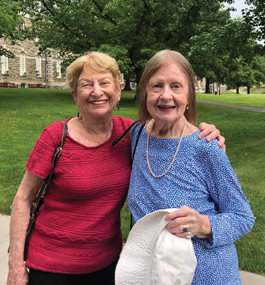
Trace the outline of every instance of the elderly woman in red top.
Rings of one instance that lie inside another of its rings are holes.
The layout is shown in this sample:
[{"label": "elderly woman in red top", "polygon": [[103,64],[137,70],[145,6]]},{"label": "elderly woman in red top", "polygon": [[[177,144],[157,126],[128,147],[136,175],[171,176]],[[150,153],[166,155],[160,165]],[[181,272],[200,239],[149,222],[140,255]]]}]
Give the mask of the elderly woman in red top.
[{"label": "elderly woman in red top", "polygon": [[[64,143],[62,153],[54,169],[52,178],[46,190],[44,203],[40,210],[36,223],[34,233],[30,241],[26,264],[23,260],[23,251],[30,210],[31,206],[40,186],[48,175],[51,167],[51,160],[54,151],[60,143],[63,129],[63,122],[56,122],[45,128],[39,138],[26,163],[26,172],[14,200],[11,218],[9,266],[8,284],[29,284],[34,285],[99,284],[114,284],[114,274],[117,261],[122,248],[122,237],[120,227],[120,212],[126,198],[131,170],[130,145],[129,135],[126,135],[118,147],[112,147],[111,142],[118,137],[132,124],[132,120],[120,117],[112,117],[113,110],[119,101],[121,94],[120,72],[115,60],[107,55],[99,52],[91,52],[73,62],[67,69],[67,77],[76,106],[81,110],[81,115],[66,120],[68,127],[68,133]],[[225,141],[214,127],[212,138],[217,136],[221,138],[220,145]],[[211,127],[207,127],[203,134],[208,134]]]}]

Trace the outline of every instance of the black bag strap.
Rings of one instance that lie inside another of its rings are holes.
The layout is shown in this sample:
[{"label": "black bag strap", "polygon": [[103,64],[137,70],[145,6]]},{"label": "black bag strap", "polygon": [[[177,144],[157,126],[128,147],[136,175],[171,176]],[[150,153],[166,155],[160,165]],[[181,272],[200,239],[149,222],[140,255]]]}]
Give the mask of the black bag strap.
[{"label": "black bag strap", "polygon": [[[124,133],[112,142],[112,146],[115,146],[128,132],[134,125],[139,124],[140,124],[138,119],[137,121],[133,122],[132,125],[129,126],[124,132]],[[132,157],[131,165],[133,165],[134,158],[136,150],[137,145],[142,131],[145,125],[146,124],[142,125],[141,126],[141,127],[138,133],[136,141],[133,152]],[[131,230],[133,225],[133,221],[132,214],[130,214],[130,230]]]},{"label": "black bag strap", "polygon": [[[138,144],[139,139],[142,131],[145,125],[141,125],[141,127],[138,133],[136,141],[133,152],[132,157],[131,165],[133,165],[134,158],[136,150],[136,148]],[[132,229],[133,225],[133,218],[131,213],[130,215],[130,230]]]},{"label": "black bag strap", "polygon": [[141,125],[141,127],[137,136],[136,142],[134,148],[132,158],[132,165],[133,163],[135,154],[137,145],[138,145],[138,142],[142,131],[145,125]]},{"label": "black bag strap", "polygon": [[135,121],[125,130],[121,136],[120,136],[112,142],[112,146],[115,146],[128,132],[132,127],[138,123],[139,123],[139,120],[138,120],[136,121]]},{"label": "black bag strap", "polygon": [[[139,122],[139,120],[135,121],[123,132],[124,133],[112,142],[112,146],[116,146],[121,139],[126,135],[131,128],[137,124],[141,124]],[[134,148],[132,156],[132,160],[131,164],[133,164],[134,157],[136,150],[137,145],[140,137],[140,135],[145,125],[141,125],[141,127],[138,134]]]},{"label": "black bag strap", "polygon": [[56,149],[54,152],[52,159],[52,164],[50,172],[46,179],[44,181],[36,197],[35,201],[34,201],[30,211],[31,217],[35,213],[44,192],[51,179],[54,168],[59,157],[62,151],[62,148],[66,137],[68,132],[68,127],[66,122],[63,122],[64,124],[62,136],[61,143]]}]

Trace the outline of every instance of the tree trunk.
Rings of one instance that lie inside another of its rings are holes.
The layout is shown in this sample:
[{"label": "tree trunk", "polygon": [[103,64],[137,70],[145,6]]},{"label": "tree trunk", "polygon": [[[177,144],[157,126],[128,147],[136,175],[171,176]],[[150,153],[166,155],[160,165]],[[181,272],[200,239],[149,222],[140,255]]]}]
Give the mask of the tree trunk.
[{"label": "tree trunk", "polygon": [[135,69],[136,75],[136,82],[138,86],[139,83],[143,72],[142,68],[137,68]]},{"label": "tree trunk", "polygon": [[239,94],[239,87],[237,87],[236,90],[236,94]]},{"label": "tree trunk", "polygon": [[247,94],[250,94],[250,88],[251,87],[247,86]]},{"label": "tree trunk", "polygon": [[[137,87],[139,83],[142,75],[143,70],[140,68],[136,68],[135,71],[136,75],[136,79]],[[139,96],[136,91],[135,95],[134,100],[139,100]]]},{"label": "tree trunk", "polygon": [[131,91],[132,90],[130,86],[130,74],[126,75],[125,76],[125,86],[123,90],[126,91]]},{"label": "tree trunk", "polygon": [[205,89],[205,93],[208,93],[209,95],[210,91],[210,80],[206,78]]}]

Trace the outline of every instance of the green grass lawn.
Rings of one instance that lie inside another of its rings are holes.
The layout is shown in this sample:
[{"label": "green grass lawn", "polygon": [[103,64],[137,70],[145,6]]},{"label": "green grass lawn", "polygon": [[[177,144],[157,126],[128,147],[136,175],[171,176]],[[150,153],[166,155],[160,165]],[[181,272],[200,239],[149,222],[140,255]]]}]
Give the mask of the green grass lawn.
[{"label": "green grass lawn", "polygon": [[[240,266],[244,270],[265,275],[265,217],[264,213],[265,197],[265,118],[264,114],[198,103],[198,123],[203,121],[215,124],[221,131],[222,135],[226,137],[227,154],[242,186],[244,192],[249,201],[256,220],[253,230],[236,242]],[[62,120],[76,115],[77,111],[69,90],[15,89],[0,88],[0,116],[1,120],[0,153],[1,160],[0,169],[0,213],[9,214],[9,209],[25,170],[25,163],[30,152],[44,127],[57,120]],[[214,95],[198,94],[198,99],[210,101],[210,97],[219,102],[265,108],[265,95],[238,95],[234,94],[220,95]],[[137,106],[133,100],[134,92],[122,92],[122,98],[119,111],[115,110],[114,115],[120,115],[136,120]],[[125,240],[129,231],[129,211],[126,203],[122,213],[122,229]]]},{"label": "green grass lawn", "polygon": [[[265,92],[265,87],[263,86],[264,87],[261,87],[257,88],[259,87],[254,87],[250,89],[250,94],[263,94],[264,96]],[[242,87],[241,86],[240,91],[247,92],[247,87]]]},{"label": "green grass lawn", "polygon": [[215,102],[224,103],[234,105],[246,106],[250,107],[263,108],[265,109],[265,94],[249,94],[251,95],[245,94],[237,94],[233,92],[229,91],[228,90],[227,94],[216,95],[212,94],[208,94],[200,93],[202,94],[197,94],[197,100],[201,100]]}]

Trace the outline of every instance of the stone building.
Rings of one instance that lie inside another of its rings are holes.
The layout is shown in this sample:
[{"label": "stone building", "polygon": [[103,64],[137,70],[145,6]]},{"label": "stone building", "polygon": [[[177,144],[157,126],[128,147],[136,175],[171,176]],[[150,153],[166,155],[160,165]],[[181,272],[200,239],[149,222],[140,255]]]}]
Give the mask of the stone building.
[{"label": "stone building", "polygon": [[[214,94],[216,91],[219,95],[219,90],[220,92],[220,94],[226,94],[227,92],[227,86],[225,85],[217,85],[215,82],[214,84],[210,84],[209,89],[210,89],[210,93]],[[205,79],[201,80],[196,79],[196,93],[205,93],[206,85],[206,81]]]},{"label": "stone building", "polygon": [[[47,83],[47,88],[69,88],[66,82],[66,79],[61,70],[61,59],[57,51],[51,50],[49,56],[45,56],[45,54],[38,55],[39,50],[36,44],[37,40],[26,40],[22,42],[18,41],[16,45],[12,45],[4,38],[0,38],[0,45],[14,54],[15,58],[9,58],[5,56],[1,56],[1,65],[0,82],[3,87],[19,87],[23,88],[34,87],[45,88]],[[28,17],[24,18],[26,26],[31,24]],[[20,29],[23,30],[24,26],[21,26]]]}]

